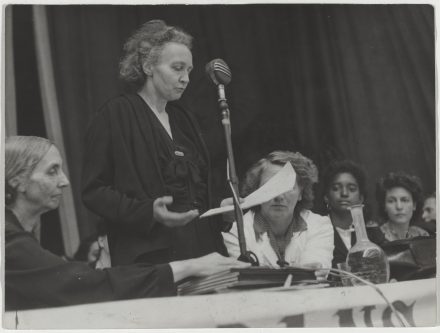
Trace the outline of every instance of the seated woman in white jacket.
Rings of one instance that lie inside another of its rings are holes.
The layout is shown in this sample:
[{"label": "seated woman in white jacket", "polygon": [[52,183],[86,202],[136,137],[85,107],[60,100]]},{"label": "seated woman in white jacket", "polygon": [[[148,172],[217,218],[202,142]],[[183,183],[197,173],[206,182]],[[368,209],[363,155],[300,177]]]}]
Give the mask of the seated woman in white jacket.
[{"label": "seated woman in white jacket", "polygon": [[[317,169],[313,162],[299,153],[295,153],[287,151],[275,151],[253,165],[248,171],[242,184],[241,196],[245,197],[260,187],[279,171],[288,162],[292,164],[296,174],[296,182],[293,189],[265,203],[253,208],[244,215],[244,230],[247,249],[255,253],[261,265],[276,268],[287,266],[318,268],[330,268],[333,255],[334,242],[333,229],[329,218],[310,212],[313,202],[313,184],[317,182]],[[240,253],[237,229],[235,223],[228,233],[223,233],[224,242],[231,257],[238,257]],[[318,278],[326,275],[317,273]]]}]

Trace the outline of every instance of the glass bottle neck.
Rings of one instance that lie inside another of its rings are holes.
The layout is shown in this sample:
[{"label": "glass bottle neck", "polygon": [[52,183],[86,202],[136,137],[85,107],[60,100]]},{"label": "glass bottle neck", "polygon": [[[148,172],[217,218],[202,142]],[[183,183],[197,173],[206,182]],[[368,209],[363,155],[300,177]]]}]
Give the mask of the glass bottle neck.
[{"label": "glass bottle neck", "polygon": [[351,212],[354,227],[357,241],[369,241],[366,230],[366,228],[363,215],[363,210],[362,212],[363,205],[355,205],[357,206],[352,206],[350,210]]}]

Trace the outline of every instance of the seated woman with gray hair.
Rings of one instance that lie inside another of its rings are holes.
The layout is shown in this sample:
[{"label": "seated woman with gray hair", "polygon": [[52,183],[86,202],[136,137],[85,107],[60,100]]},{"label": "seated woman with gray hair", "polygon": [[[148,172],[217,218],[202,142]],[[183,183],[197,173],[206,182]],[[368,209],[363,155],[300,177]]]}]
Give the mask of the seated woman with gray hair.
[{"label": "seated woman with gray hair", "polygon": [[[329,218],[314,214],[309,210],[313,203],[313,184],[317,182],[317,168],[311,160],[297,152],[281,151],[274,151],[259,161],[249,169],[242,184],[241,193],[243,197],[248,195],[263,185],[287,163],[291,163],[296,174],[296,182],[293,188],[289,191],[276,197],[271,200],[253,208],[244,215],[244,231],[247,249],[255,253],[261,265],[276,268],[287,266],[318,268],[330,268],[333,255],[333,229]],[[224,241],[230,256],[238,257],[240,253],[236,224],[228,233],[223,233]]]},{"label": "seated woman with gray hair", "polygon": [[246,267],[248,264],[213,253],[197,258],[156,265],[141,264],[121,266],[96,271],[84,262],[69,262],[43,248],[32,233],[42,214],[59,206],[63,189],[68,186],[69,182],[62,169],[62,159],[58,150],[49,140],[38,137],[14,136],[5,140],[5,306],[6,310],[28,309],[33,308],[70,305],[95,302],[146,297],[171,296],[176,294],[175,283],[189,276],[204,276],[235,267]]}]

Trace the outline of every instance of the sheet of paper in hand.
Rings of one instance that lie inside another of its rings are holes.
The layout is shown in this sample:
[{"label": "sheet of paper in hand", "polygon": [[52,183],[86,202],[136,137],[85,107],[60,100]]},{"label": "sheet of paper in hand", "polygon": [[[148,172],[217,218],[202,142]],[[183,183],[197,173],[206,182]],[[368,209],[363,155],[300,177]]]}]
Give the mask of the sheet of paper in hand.
[{"label": "sheet of paper in hand", "polygon": [[[242,209],[247,209],[259,205],[272,199],[281,194],[293,189],[296,179],[296,174],[291,164],[287,162],[284,167],[268,181],[262,186],[248,196],[244,198],[244,201],[240,205]],[[229,212],[234,210],[234,205],[210,209],[199,217],[201,218]]]}]

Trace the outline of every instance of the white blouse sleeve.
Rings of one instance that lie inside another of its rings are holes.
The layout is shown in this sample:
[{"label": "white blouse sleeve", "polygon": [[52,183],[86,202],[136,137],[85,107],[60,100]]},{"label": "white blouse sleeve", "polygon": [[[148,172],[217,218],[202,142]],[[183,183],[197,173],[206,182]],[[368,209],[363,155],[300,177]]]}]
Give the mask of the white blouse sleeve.
[{"label": "white blouse sleeve", "polygon": [[304,252],[301,256],[300,263],[302,265],[313,263],[320,263],[323,268],[330,268],[332,263],[334,246],[334,233],[330,218],[322,216],[310,212],[306,219],[307,225],[307,239]]}]

